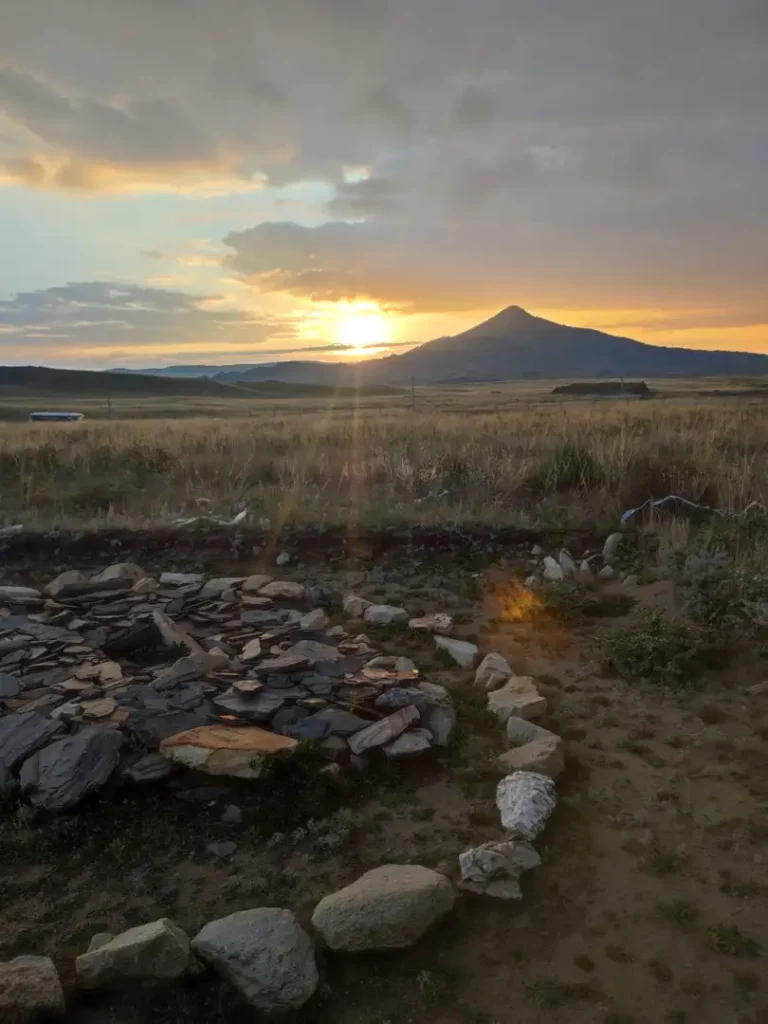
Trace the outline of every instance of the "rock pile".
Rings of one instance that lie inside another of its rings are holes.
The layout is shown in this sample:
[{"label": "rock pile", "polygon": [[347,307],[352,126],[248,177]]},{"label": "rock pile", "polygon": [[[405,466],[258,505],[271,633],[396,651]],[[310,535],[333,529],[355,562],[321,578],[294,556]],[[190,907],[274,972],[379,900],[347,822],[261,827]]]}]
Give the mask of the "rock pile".
[{"label": "rock pile", "polygon": [[546,698],[540,694],[533,678],[516,676],[505,658],[497,652],[489,652],[478,666],[474,683],[488,692],[488,709],[503,724],[511,748],[498,757],[499,768],[509,773],[497,785],[496,802],[505,836],[500,842],[487,842],[460,854],[461,888],[474,893],[504,899],[520,899],[522,895],[519,884],[521,874],[540,865],[540,857],[531,843],[543,830],[555,806],[556,796],[554,780],[564,768],[563,744],[561,738],[530,720],[545,715],[547,708]]},{"label": "rock pile", "polygon": [[[135,927],[118,935],[94,934],[87,951],[76,958],[75,973],[79,990],[128,990],[138,987],[153,989],[174,984],[209,967],[235,988],[252,1007],[269,1015],[298,1010],[314,996],[320,981],[313,938],[303,929],[290,909],[262,907],[240,911],[208,923],[191,940],[181,928],[166,918]],[[445,876],[420,865],[385,865],[369,872],[345,888],[320,900],[311,921],[321,940],[332,950],[353,952],[400,949],[414,945],[427,930],[454,907],[455,891]],[[31,1024],[65,1014],[65,997],[54,962],[47,957],[22,956],[0,965],[0,1019],[5,1024]]]},{"label": "rock pile", "polygon": [[[330,761],[360,767],[373,755],[395,760],[418,756],[449,741],[456,717],[446,690],[421,681],[416,667],[409,659],[381,656],[366,635],[332,625],[325,607],[338,600],[324,589],[262,575],[208,579],[198,573],[164,573],[156,580],[132,563],[119,563],[90,578],[77,570],[61,574],[42,591],[28,587],[0,586],[0,788],[18,780],[24,795],[36,806],[51,811],[66,810],[117,775],[136,783],[164,779],[178,763],[212,775],[258,778],[274,757],[290,755],[300,740],[313,739]],[[349,613],[375,623],[408,622],[407,611],[349,596],[344,603]],[[451,624],[447,615],[413,623],[413,629],[433,629],[439,642]],[[116,771],[127,748],[143,747],[150,753]],[[466,664],[475,657],[462,648],[457,652]]]},{"label": "rock pile", "polygon": [[[531,551],[533,565],[537,571],[524,580],[527,586],[534,587],[542,580],[549,582],[562,582],[568,580],[577,583],[587,584],[596,581],[618,580],[619,574],[615,565],[617,554],[623,538],[621,533],[615,532],[608,536],[601,550],[587,551],[578,563],[565,547],[547,556],[537,544]],[[633,576],[625,576],[622,582],[627,586],[637,585],[637,578]]]}]

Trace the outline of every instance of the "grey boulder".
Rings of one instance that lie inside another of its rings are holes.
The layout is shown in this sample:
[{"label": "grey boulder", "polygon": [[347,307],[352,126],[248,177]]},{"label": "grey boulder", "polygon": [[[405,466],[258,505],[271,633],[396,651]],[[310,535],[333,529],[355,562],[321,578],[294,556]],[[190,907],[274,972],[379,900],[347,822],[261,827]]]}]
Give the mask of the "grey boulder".
[{"label": "grey boulder", "polygon": [[197,956],[212,967],[235,987],[255,1008],[267,1012],[277,1012],[298,1009],[315,993],[319,979],[312,942],[289,910],[275,908],[260,908],[238,912],[208,923],[192,941],[192,949]]},{"label": "grey boulder", "polygon": [[394,740],[382,747],[382,751],[389,760],[404,760],[416,757],[430,750],[432,746],[432,735],[428,730],[421,728],[404,732]]},{"label": "grey boulder", "polygon": [[22,790],[33,805],[51,811],[64,811],[76,805],[89,793],[103,786],[118,764],[122,736],[113,730],[88,727],[73,735],[57,740],[25,761],[21,767],[20,778]]},{"label": "grey boulder", "polygon": [[136,984],[170,981],[183,977],[190,964],[190,944],[187,935],[168,918],[163,919],[130,929],[101,944],[92,944],[88,952],[76,958],[76,971],[78,982],[83,988],[92,989],[130,987]]},{"label": "grey boulder", "polygon": [[406,610],[399,607],[387,605],[377,605],[373,604],[364,608],[363,613],[363,617],[365,621],[372,625],[381,626],[387,626],[396,624],[405,623],[409,620],[409,616]]},{"label": "grey boulder", "polygon": [[345,888],[324,898],[314,910],[312,924],[330,948],[337,951],[361,952],[371,950],[387,950],[407,948],[416,943],[432,925],[451,910],[455,901],[455,893],[448,879],[443,875],[420,865],[386,865],[370,871]]},{"label": "grey boulder", "polygon": [[460,888],[478,894],[503,899],[521,899],[522,895],[519,884],[519,878],[522,873],[540,865],[540,857],[532,845],[524,840],[511,840],[503,842],[488,842],[460,854],[459,859],[461,874]]},{"label": "grey boulder", "polygon": [[8,716],[0,720],[0,789],[11,782],[14,770],[24,761],[51,740],[55,735],[63,730],[64,726],[61,722],[52,720],[32,711],[27,711]]},{"label": "grey boulder", "polygon": [[63,991],[55,965],[50,958],[42,956],[19,956],[14,959],[0,964],[0,1020],[5,1024],[29,1024],[42,1018],[64,1015],[65,1003]]}]

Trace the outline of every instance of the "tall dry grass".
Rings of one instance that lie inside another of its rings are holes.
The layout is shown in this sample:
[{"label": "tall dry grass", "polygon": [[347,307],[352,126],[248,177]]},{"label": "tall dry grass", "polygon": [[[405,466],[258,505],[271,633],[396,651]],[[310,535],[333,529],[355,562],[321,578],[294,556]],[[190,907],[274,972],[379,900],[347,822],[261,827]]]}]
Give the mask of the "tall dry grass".
[{"label": "tall dry grass", "polygon": [[699,403],[677,404],[662,401],[533,405],[493,412],[458,406],[455,411],[355,410],[328,409],[220,420],[141,420],[71,424],[0,424],[0,519],[33,526],[161,523],[197,510],[197,499],[209,499],[217,513],[233,512],[247,504],[255,518],[265,517],[272,526],[288,523],[481,522],[500,524],[610,527],[627,507],[670,493],[738,509],[753,500],[768,502],[768,409],[762,405],[702,399]]}]

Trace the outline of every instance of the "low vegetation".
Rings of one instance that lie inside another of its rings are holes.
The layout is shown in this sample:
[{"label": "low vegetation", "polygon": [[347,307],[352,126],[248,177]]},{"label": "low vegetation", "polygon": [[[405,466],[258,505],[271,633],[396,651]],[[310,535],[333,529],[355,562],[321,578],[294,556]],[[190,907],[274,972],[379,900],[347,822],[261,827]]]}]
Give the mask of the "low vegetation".
[{"label": "low vegetation", "polygon": [[[358,408],[346,400],[243,403],[241,418],[84,422],[80,424],[3,424],[0,428],[0,478],[3,482],[0,518],[36,526],[158,523],[199,510],[201,500],[222,514],[248,506],[254,522],[264,519],[272,526],[301,522],[373,525],[398,522],[507,524],[609,529],[626,509],[670,493],[740,511],[751,501],[768,502],[768,410],[761,404],[642,402],[532,402],[487,388],[423,393],[413,413],[403,398],[361,399]],[[175,414],[150,403],[133,414],[161,416]]]}]

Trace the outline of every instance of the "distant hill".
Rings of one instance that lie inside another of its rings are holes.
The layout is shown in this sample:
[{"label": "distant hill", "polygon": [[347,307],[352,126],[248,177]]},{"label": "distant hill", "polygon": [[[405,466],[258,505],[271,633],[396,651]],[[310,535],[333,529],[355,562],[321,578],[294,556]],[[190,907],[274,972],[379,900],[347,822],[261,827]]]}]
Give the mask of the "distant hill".
[{"label": "distant hill", "polygon": [[387,386],[366,386],[360,389],[279,381],[270,381],[234,383],[204,378],[169,377],[129,373],[58,369],[28,366],[24,367],[0,367],[0,397],[10,398],[77,397],[149,398],[154,397],[207,397],[223,399],[288,398],[322,398],[355,394],[380,395],[397,393],[399,389]]},{"label": "distant hill", "polygon": [[163,367],[134,369],[130,368],[116,368],[108,372],[122,374],[161,376],[179,378],[216,377],[223,369],[237,373],[242,373],[258,365],[254,363],[243,363],[224,366],[218,365],[192,364],[176,364]]},{"label": "distant hill", "polygon": [[63,395],[87,397],[93,396],[116,397],[170,397],[174,396],[203,397],[249,397],[245,390],[233,385],[205,379],[171,379],[160,376],[154,376],[82,370],[57,369],[35,366],[13,367],[0,367],[0,395],[7,397],[22,397],[26,394],[38,396],[52,396]]},{"label": "distant hill", "polygon": [[656,346],[592,329],[566,326],[533,315],[518,306],[512,306],[464,333],[430,341],[401,354],[353,363],[332,363],[304,360],[294,360],[268,364],[231,366],[169,367],[144,373],[192,376],[193,369],[222,383],[253,383],[273,381],[303,385],[345,386],[366,385],[409,385],[412,378],[420,384],[559,378],[590,379],[631,377],[640,378],[751,375],[768,374],[768,356],[752,353],[700,350]]}]

